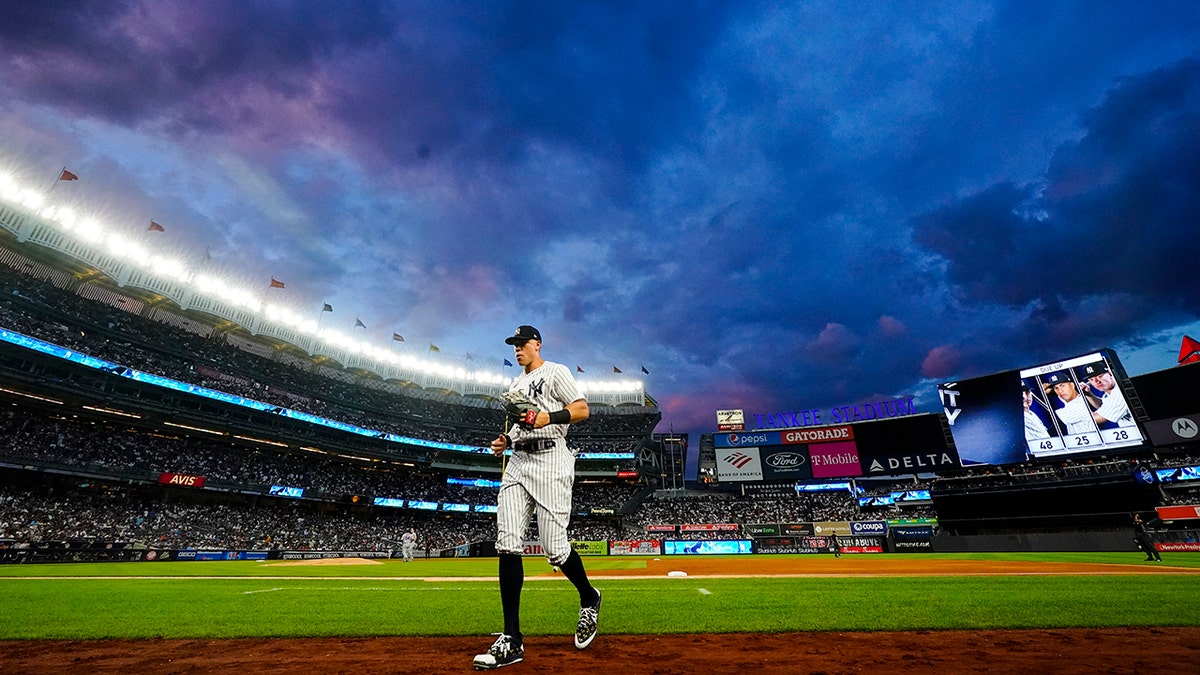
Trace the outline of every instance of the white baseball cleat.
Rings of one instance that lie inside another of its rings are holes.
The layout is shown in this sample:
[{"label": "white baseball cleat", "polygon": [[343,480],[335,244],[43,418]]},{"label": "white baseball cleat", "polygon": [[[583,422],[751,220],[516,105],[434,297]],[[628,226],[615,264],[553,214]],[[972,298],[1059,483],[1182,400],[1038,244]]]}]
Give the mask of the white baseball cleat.
[{"label": "white baseball cleat", "polygon": [[575,634],[575,648],[584,649],[589,646],[596,636],[598,629],[598,615],[602,600],[601,590],[596,589],[597,599],[594,606],[581,608]]},{"label": "white baseball cleat", "polygon": [[476,670],[491,670],[523,661],[523,645],[515,642],[512,636],[500,633],[498,638],[486,653],[475,656],[472,664]]}]

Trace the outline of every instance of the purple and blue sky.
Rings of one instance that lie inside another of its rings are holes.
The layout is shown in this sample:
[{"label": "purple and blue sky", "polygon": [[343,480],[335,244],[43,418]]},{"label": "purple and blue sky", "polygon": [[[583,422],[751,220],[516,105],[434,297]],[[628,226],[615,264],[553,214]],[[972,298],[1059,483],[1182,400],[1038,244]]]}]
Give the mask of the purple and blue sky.
[{"label": "purple and blue sky", "polygon": [[1132,375],[1173,366],[1184,333],[1200,334],[1200,4],[1193,2],[549,2],[12,1],[0,7],[0,168],[47,188],[64,165],[81,177],[52,193],[140,234],[151,218],[165,227],[148,246],[197,261],[208,250],[220,268],[251,286],[265,286],[272,276],[288,284],[274,299],[317,317],[324,302],[335,307],[327,321],[386,347],[396,331],[419,353],[435,343],[447,359],[472,354],[477,368],[513,359],[502,339],[523,322],[543,330],[545,357],[585,369],[582,377],[611,378],[613,365],[642,378],[664,409],[663,431],[710,432],[720,407],[755,412],[819,408],[914,394],[922,409],[936,410],[934,382],[1035,364],[1101,347],[1115,347]]}]

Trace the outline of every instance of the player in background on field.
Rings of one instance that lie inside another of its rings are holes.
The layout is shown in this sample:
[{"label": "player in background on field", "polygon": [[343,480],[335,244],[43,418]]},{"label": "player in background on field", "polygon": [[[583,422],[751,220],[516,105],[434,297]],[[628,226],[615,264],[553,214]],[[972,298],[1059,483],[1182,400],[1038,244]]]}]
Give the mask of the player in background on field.
[{"label": "player in background on field", "polygon": [[1161,562],[1162,558],[1155,545],[1150,531],[1140,517],[1140,514],[1134,514],[1133,518],[1134,526],[1134,539],[1138,546],[1147,556],[1146,561],[1152,561]]},{"label": "player in background on field", "polygon": [[415,529],[410,527],[408,531],[402,535],[401,541],[403,556],[403,562],[412,562],[414,558],[413,554],[417,539]]}]

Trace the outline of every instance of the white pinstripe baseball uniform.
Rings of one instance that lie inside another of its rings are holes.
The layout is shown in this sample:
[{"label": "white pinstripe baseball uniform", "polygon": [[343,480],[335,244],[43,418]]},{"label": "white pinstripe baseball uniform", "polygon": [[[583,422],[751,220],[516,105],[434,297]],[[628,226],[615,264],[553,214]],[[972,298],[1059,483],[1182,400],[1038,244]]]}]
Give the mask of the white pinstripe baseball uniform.
[{"label": "white pinstripe baseball uniform", "polygon": [[[551,564],[560,565],[572,551],[567,535],[573,489],[575,456],[566,446],[567,424],[550,424],[539,429],[531,430],[516,426],[508,432],[515,450],[506,466],[498,496],[497,524],[498,530],[496,548],[499,553],[521,554],[529,517],[536,512],[540,540],[544,553]],[[541,365],[528,373],[522,372],[510,385],[509,390],[523,392],[541,411],[552,412],[563,409],[572,402],[583,399],[568,368],[558,363],[543,361]]]},{"label": "white pinstripe baseball uniform", "polygon": [[1097,431],[1090,411],[1082,395],[1080,395],[1070,401],[1064,403],[1063,407],[1055,411],[1056,415],[1066,425],[1068,434],[1082,434]]}]

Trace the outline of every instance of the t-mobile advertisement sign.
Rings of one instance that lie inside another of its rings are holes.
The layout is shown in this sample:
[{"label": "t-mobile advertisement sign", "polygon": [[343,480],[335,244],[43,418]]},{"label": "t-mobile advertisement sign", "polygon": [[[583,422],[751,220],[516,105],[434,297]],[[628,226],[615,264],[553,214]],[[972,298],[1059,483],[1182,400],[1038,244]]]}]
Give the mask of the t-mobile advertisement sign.
[{"label": "t-mobile advertisement sign", "polygon": [[808,446],[811,463],[812,477],[817,478],[844,477],[862,476],[862,472],[857,447],[854,441],[843,441],[841,442],[815,443]]}]

